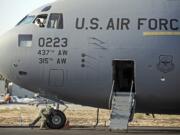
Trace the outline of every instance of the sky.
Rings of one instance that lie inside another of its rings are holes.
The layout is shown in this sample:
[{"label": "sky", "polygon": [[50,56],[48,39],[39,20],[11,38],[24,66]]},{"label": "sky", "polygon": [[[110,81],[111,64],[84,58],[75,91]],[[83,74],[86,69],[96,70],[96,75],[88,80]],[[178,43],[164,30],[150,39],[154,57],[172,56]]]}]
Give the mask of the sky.
[{"label": "sky", "polygon": [[0,0],[0,35],[1,35],[7,31],[12,28],[23,18],[29,13],[39,7],[45,4],[50,3],[56,0]]}]

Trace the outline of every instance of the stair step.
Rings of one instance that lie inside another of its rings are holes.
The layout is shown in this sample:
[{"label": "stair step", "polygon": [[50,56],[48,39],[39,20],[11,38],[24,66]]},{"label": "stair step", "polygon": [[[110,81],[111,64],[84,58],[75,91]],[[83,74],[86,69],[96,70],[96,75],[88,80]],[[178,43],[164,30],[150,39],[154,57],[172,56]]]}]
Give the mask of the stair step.
[{"label": "stair step", "polygon": [[129,102],[130,94],[128,93],[115,93],[112,102],[112,109],[111,118],[110,129],[115,130],[122,130],[127,129],[128,124],[130,115],[130,109],[131,103]]},{"label": "stair step", "polygon": [[127,112],[128,109],[129,111],[129,107],[124,108],[126,107],[122,108],[118,108],[120,109],[116,108],[114,108],[112,109],[116,112]]}]

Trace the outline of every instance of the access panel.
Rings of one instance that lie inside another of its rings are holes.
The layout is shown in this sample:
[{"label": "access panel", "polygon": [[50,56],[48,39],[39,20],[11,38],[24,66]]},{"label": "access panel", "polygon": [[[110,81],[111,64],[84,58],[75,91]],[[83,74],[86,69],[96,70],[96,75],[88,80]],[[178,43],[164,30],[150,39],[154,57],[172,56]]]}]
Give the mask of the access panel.
[{"label": "access panel", "polygon": [[49,73],[49,86],[56,87],[62,87],[64,84],[64,70],[62,69],[51,69]]}]

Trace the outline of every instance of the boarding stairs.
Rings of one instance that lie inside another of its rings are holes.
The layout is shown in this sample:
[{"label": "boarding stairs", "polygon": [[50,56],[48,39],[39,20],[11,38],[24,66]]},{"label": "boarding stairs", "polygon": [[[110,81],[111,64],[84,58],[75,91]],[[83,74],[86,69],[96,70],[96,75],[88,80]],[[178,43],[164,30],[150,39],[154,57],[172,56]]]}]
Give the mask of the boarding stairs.
[{"label": "boarding stairs", "polygon": [[132,80],[131,88],[130,92],[117,92],[112,93],[112,102],[111,106],[112,110],[110,124],[110,130],[127,130],[128,128],[128,124],[129,122],[132,118],[134,114],[135,102],[135,95],[132,91],[133,87],[133,82]]}]

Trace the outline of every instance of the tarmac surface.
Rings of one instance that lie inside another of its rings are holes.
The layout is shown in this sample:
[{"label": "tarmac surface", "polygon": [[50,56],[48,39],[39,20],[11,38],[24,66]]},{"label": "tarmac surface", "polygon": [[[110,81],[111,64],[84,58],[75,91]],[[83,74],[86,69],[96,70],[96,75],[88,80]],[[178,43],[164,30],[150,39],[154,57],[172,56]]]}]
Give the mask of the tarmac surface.
[{"label": "tarmac surface", "polygon": [[1,127],[0,130],[0,135],[180,135],[180,128],[171,128],[145,127],[131,127],[127,130],[129,131],[109,131],[108,128],[74,128],[70,129],[52,130],[41,130],[38,128],[31,129],[29,128],[18,128],[20,127],[15,128]]}]

